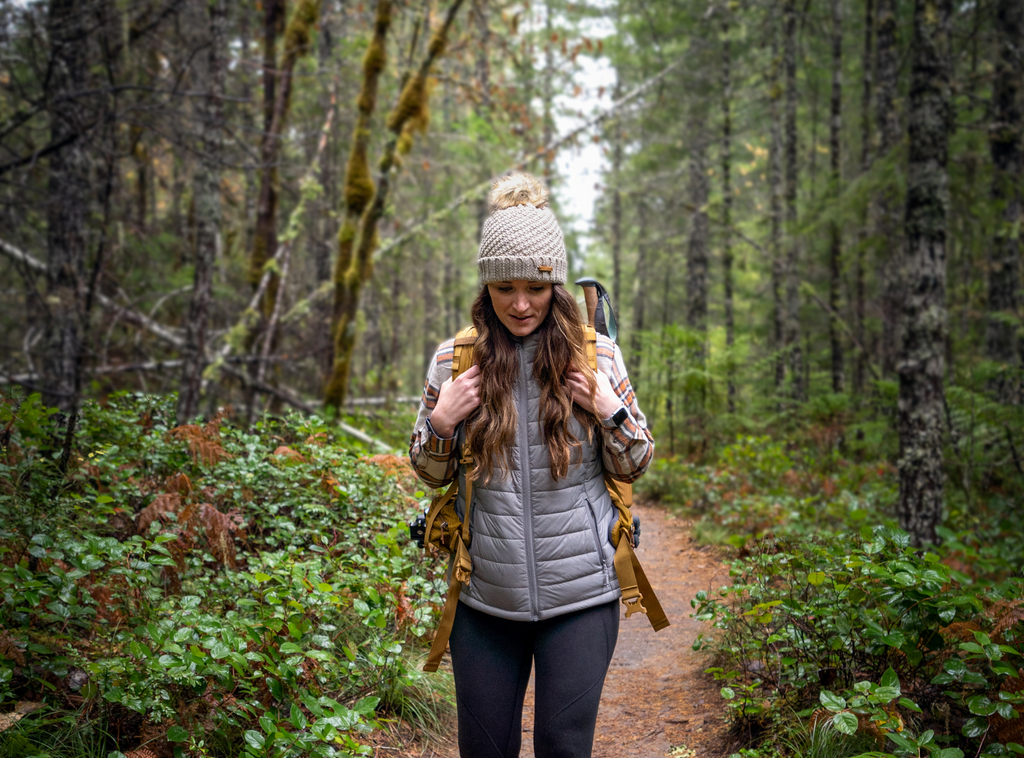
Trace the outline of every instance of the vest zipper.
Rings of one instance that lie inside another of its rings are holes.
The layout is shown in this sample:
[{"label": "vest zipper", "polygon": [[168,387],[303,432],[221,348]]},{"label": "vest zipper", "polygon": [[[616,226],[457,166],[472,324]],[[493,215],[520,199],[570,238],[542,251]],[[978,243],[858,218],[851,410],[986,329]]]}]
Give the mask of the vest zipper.
[{"label": "vest zipper", "polygon": [[520,430],[520,462],[523,497],[524,521],[524,533],[530,603],[531,620],[535,621],[539,619],[537,589],[535,566],[536,562],[533,539],[533,518],[530,467],[529,424],[529,386],[526,356],[521,343],[517,343],[520,367],[520,383],[518,417],[518,423]]},{"label": "vest zipper", "polygon": [[588,493],[585,498],[590,520],[592,535],[604,578],[605,586],[609,585],[605,554],[604,553],[596,512]]}]

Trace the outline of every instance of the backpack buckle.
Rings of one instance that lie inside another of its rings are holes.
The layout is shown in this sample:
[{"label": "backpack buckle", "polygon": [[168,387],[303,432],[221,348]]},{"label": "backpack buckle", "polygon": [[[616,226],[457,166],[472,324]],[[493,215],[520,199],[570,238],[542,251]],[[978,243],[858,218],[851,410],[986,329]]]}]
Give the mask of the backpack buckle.
[{"label": "backpack buckle", "polygon": [[631,598],[622,597],[622,604],[626,607],[625,616],[627,619],[636,612],[640,612],[646,616],[648,612],[647,609],[642,604],[643,595],[638,592],[636,597],[629,597]]}]

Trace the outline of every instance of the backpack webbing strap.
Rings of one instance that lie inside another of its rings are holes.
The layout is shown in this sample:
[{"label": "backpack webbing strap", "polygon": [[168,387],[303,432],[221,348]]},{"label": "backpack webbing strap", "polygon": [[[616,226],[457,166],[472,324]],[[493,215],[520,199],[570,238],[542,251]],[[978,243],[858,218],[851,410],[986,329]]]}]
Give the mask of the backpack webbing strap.
[{"label": "backpack webbing strap", "polygon": [[[460,531],[456,536],[452,552],[453,558],[450,569],[451,573],[447,597],[427,660],[423,667],[424,672],[436,672],[448,644],[462,587],[469,582],[472,570],[472,561],[467,547],[470,541],[469,525],[472,501],[472,481],[467,476],[473,464],[472,455],[467,448],[459,463],[467,466],[466,490],[464,499],[465,510]],[[477,332],[473,326],[460,331],[455,337],[452,367],[452,380],[473,365],[473,355]],[[446,494],[451,494],[453,498],[458,492],[458,478]]]},{"label": "backpack webbing strap", "polygon": [[588,363],[591,369],[597,372],[598,368],[596,349],[596,331],[593,326],[584,325],[584,332],[585,336],[584,343],[585,350]]},{"label": "backpack webbing strap", "polygon": [[469,369],[473,364],[473,359],[474,347],[477,335],[475,327],[471,326],[465,328],[457,333],[454,341],[452,369],[452,376],[453,382],[463,372]]},{"label": "backpack webbing strap", "polygon": [[619,514],[619,520],[613,525],[611,537],[612,544],[616,548],[613,562],[622,595],[622,602],[626,609],[626,619],[638,611],[646,615],[654,630],[658,631],[670,625],[665,613],[633,549],[633,525],[630,507],[632,503],[632,485],[612,479],[606,473],[605,478],[606,487]]}]

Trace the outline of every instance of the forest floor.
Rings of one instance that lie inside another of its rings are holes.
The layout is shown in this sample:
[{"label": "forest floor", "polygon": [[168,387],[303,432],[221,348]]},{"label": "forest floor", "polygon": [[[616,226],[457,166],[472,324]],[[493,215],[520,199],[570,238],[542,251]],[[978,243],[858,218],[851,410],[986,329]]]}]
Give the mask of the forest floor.
[{"label": "forest floor", "polygon": [[[593,758],[725,758],[734,748],[723,717],[723,702],[719,695],[721,685],[703,672],[713,663],[691,648],[698,634],[710,632],[708,625],[690,618],[690,601],[700,589],[711,591],[726,583],[729,575],[715,547],[699,547],[690,536],[689,522],[673,516],[663,508],[636,504],[633,510],[642,520],[642,536],[638,555],[672,625],[655,634],[644,617],[622,618],[616,650],[605,682],[594,745]],[[425,758],[458,758],[453,724],[451,744],[389,746],[376,751],[377,756],[413,755]],[[533,758],[533,684],[532,679],[524,707],[522,758]]]}]

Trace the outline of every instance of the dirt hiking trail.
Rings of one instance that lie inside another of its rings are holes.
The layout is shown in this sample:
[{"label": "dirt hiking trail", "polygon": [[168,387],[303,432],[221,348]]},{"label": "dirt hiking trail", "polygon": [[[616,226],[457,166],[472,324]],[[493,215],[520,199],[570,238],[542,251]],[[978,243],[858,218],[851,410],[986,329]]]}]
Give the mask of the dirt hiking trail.
[{"label": "dirt hiking trail", "polygon": [[[699,590],[713,591],[727,582],[728,572],[713,547],[699,548],[690,537],[687,521],[672,517],[664,508],[636,504],[633,510],[642,520],[642,535],[638,555],[672,625],[656,634],[642,615],[622,620],[616,649],[605,683],[597,725],[593,758],[722,758],[730,754],[719,693],[720,685],[702,672],[710,665],[703,654],[691,650],[698,633],[708,632],[708,625],[690,618],[690,601]],[[524,702],[522,758],[533,758],[534,693],[532,680]],[[434,744],[415,754],[435,758],[459,758],[452,730],[452,744],[441,746]],[[376,752],[379,756],[396,755],[393,748]]]}]

